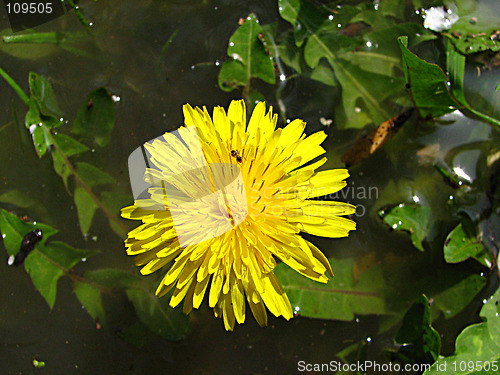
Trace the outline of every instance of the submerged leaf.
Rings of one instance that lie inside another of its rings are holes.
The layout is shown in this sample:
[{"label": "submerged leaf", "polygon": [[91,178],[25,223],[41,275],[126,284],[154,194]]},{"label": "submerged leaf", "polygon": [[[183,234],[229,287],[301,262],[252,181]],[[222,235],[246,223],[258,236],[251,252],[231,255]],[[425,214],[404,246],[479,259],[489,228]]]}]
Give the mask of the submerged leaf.
[{"label": "submerged leaf", "polygon": [[61,112],[51,84],[42,76],[34,72],[30,72],[29,76],[30,98],[34,99],[39,106],[41,114],[47,116],[60,116]]},{"label": "submerged leaf", "polygon": [[98,206],[87,190],[86,190],[80,186],[76,186],[74,192],[74,198],[75,204],[77,208],[78,216],[80,227],[81,232],[85,237],[87,235],[90,229],[95,212],[97,210]]},{"label": "submerged leaf", "polygon": [[85,273],[83,279],[75,281],[74,292],[79,300],[94,320],[98,320],[101,325],[106,325],[106,316],[103,304],[102,297],[103,292],[118,288],[135,287],[141,279],[135,275],[128,272],[117,269],[100,269]]},{"label": "submerged leaf", "polygon": [[169,306],[169,297],[159,298],[151,293],[151,288],[131,288],[126,291],[128,297],[134,306],[135,310],[140,321],[153,332],[169,340],[179,340],[184,338],[187,330],[188,318],[183,312],[181,308],[173,308]]},{"label": "submerged leaf", "polygon": [[274,271],[287,294],[292,306],[298,314],[308,317],[349,321],[353,320],[356,314],[386,314],[384,295],[385,282],[380,268],[375,266],[361,274],[356,282],[353,273],[353,259],[330,259],[335,275],[327,284],[320,284],[301,275],[283,264],[279,264]]},{"label": "submerged leaf", "polygon": [[89,94],[80,108],[76,116],[73,127],[73,132],[78,135],[85,137],[93,138],[98,145],[102,147],[106,146],[110,141],[112,130],[114,126],[115,114],[114,102],[109,92],[104,88],[98,88]]},{"label": "submerged leaf", "polygon": [[402,345],[396,354],[394,355],[405,363],[423,363],[432,364],[439,356],[441,345],[440,335],[431,325],[429,302],[427,298],[424,294],[412,305],[403,318],[403,322],[395,338],[395,342]]},{"label": "submerged leaf", "polygon": [[378,213],[383,219],[383,221],[393,229],[407,231],[410,233],[412,244],[421,251],[424,251],[422,242],[424,241],[429,229],[429,223],[431,215],[431,211],[430,207],[417,205],[418,204],[399,204],[399,205],[389,210],[383,210]]}]

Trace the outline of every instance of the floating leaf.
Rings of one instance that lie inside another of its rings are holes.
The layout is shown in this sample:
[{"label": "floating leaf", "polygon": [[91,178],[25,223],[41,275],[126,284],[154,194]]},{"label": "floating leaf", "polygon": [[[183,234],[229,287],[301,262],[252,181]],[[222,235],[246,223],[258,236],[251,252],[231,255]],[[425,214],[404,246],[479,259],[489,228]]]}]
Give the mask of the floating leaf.
[{"label": "floating leaf", "polygon": [[475,259],[488,268],[492,266],[493,262],[492,255],[477,237],[473,237],[467,234],[461,222],[450,233],[445,241],[444,252],[445,260],[449,263],[456,263],[461,262],[471,257]]},{"label": "floating leaf", "polygon": [[482,323],[474,324],[469,326],[462,331],[456,339],[455,348],[455,353],[447,357],[438,359],[429,370],[425,371],[424,375],[441,374],[465,375],[466,374],[498,374],[500,358],[500,320],[499,315],[500,289],[497,289],[494,295],[489,298],[481,310],[480,315],[483,319]]},{"label": "floating leaf", "polygon": [[429,229],[429,224],[431,213],[430,207],[413,204],[399,204],[399,205],[389,210],[383,210],[378,213],[383,219],[383,221],[393,229],[407,231],[410,233],[412,244],[421,251],[424,251],[422,243],[426,236]]},{"label": "floating leaf", "polygon": [[170,307],[168,300],[170,299],[168,295],[162,298],[159,298],[151,293],[151,287],[140,288],[142,289],[133,288],[127,289],[126,293],[128,297],[133,304],[136,312],[141,322],[153,332],[169,340],[179,340],[185,337],[188,322],[188,318],[182,311],[182,309]]},{"label": "floating leaf", "polygon": [[99,146],[104,147],[109,143],[111,136],[112,130],[114,126],[115,114],[114,102],[109,92],[104,88],[98,88],[89,94],[80,108],[76,116],[73,127],[73,132],[78,135],[85,137],[92,137]]},{"label": "floating leaf", "polygon": [[438,357],[440,352],[441,344],[439,333],[431,326],[431,322],[429,304],[427,298],[424,294],[409,309],[404,316],[402,325],[396,335],[395,340],[398,344],[402,345],[396,354],[394,355],[405,363],[423,363],[432,364]]},{"label": "floating leaf", "polygon": [[407,84],[414,102],[421,116],[425,118],[430,117],[438,117],[451,112],[460,107],[459,104],[453,99],[448,91],[448,79],[440,67],[434,64],[431,64],[422,60],[407,49],[408,42],[408,38],[403,36],[398,38],[399,44],[402,52],[404,71]]},{"label": "floating leaf", "polygon": [[258,22],[254,15],[250,14],[245,21],[235,32],[231,37],[227,52],[230,59],[224,62],[219,75],[219,85],[222,90],[231,91],[239,86],[247,86],[252,78],[259,78],[268,83],[275,84],[275,77],[272,59],[259,37],[259,33],[263,33],[263,29]]},{"label": "floating leaf", "polygon": [[386,314],[383,292],[386,287],[381,269],[375,266],[360,275],[356,282],[353,275],[353,259],[338,260],[330,259],[335,275],[327,284],[320,284],[305,277],[283,264],[279,264],[274,271],[287,294],[293,307],[301,315],[316,318],[350,321],[354,319],[355,314]]}]

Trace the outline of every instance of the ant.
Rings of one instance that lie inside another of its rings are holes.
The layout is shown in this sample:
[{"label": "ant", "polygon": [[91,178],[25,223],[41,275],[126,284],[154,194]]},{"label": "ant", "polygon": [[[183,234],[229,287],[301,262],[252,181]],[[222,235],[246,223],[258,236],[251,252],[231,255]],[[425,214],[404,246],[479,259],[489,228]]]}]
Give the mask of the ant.
[{"label": "ant", "polygon": [[242,162],[242,158],[239,154],[238,150],[232,150],[231,152],[231,156],[235,158],[238,163],[241,163]]}]

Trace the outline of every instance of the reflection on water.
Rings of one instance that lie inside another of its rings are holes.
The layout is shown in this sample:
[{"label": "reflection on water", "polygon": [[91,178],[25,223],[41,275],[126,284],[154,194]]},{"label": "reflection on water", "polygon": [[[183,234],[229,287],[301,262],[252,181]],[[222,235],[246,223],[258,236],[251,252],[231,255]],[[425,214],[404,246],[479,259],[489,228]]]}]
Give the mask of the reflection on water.
[{"label": "reflection on water", "polygon": [[[218,61],[225,60],[228,39],[237,26],[238,19],[254,12],[264,25],[279,20],[277,5],[269,1],[113,1],[83,2],[84,14],[94,23],[89,32],[93,38],[79,46],[95,56],[82,58],[61,48],[51,48],[51,53],[24,60],[1,53],[1,66],[27,91],[27,72],[34,71],[52,80],[66,119],[72,119],[87,94],[97,87],[104,86],[121,99],[116,104],[116,123],[110,147],[93,152],[88,158],[112,174],[124,190],[128,189],[127,159],[130,153],[146,141],[176,129],[182,122],[181,105],[226,105],[237,93],[225,93],[217,87]],[[0,264],[0,333],[0,366],[6,374],[33,373],[32,358],[45,361],[48,374],[70,373],[115,374],[135,373],[222,374],[237,370],[244,374],[295,373],[300,359],[310,363],[330,362],[340,350],[361,340],[367,344],[367,358],[386,361],[382,348],[390,345],[393,335],[382,331],[391,326],[390,317],[363,316],[350,323],[299,318],[288,322],[270,317],[268,328],[260,328],[252,319],[229,334],[206,306],[192,313],[190,330],[185,341],[170,343],[155,337],[136,349],[118,337],[117,332],[134,323],[135,314],[122,296],[109,296],[111,300],[106,306],[113,318],[108,329],[99,329],[75,298],[68,280],[61,281],[55,307],[51,312],[22,269],[8,267],[6,258]],[[479,153],[474,148],[454,153],[461,145],[492,139],[491,126],[460,116],[450,115],[434,125],[417,123],[411,119],[383,150],[352,170],[347,191],[356,193],[345,195],[346,200],[360,207],[355,218],[358,230],[348,238],[333,241],[306,236],[329,256],[355,257],[358,268],[383,263],[385,277],[395,290],[408,290],[408,284],[417,274],[422,282],[433,276],[432,264],[445,268],[440,259],[416,252],[405,234],[392,232],[379,220],[377,211],[389,203],[419,201],[431,205],[436,220],[446,220],[448,214],[441,203],[453,194],[453,188],[441,185],[432,164],[436,161],[446,162],[453,154],[451,167],[459,168],[473,180],[481,172],[475,170]],[[80,266],[80,270],[108,267],[132,269],[121,240],[110,230],[104,218],[96,218],[88,240],[83,239],[77,224],[76,209],[47,158],[37,159],[26,129],[12,121],[11,101],[15,106],[20,120],[24,115],[24,109],[12,91],[2,81],[0,95],[0,179],[2,190],[20,189],[39,203],[26,209],[10,206],[6,207],[19,215],[29,214],[60,229],[59,239],[79,248],[100,249],[101,253]],[[341,155],[360,133],[322,125],[320,118],[332,119],[339,91],[298,77],[288,81],[280,94],[289,118],[302,117],[308,122],[308,134],[323,128],[330,135],[324,145],[329,161],[325,167],[339,167]],[[445,330],[444,351],[453,350],[451,340],[478,308],[475,304],[453,321],[437,321]],[[40,27],[39,31],[82,31],[75,15],[71,14]],[[406,309],[415,296],[396,291],[393,303]],[[263,86],[262,90],[269,103],[279,108],[272,88]],[[372,193],[363,195],[357,193],[361,187]],[[1,30],[6,24],[4,14],[0,20]],[[172,43],[163,49],[173,34]]]}]

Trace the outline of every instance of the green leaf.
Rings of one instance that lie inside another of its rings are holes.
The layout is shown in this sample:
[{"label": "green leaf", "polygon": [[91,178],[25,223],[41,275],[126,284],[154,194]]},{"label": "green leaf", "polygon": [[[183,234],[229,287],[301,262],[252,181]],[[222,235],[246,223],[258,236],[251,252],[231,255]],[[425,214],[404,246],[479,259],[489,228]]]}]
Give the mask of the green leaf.
[{"label": "green leaf", "polygon": [[83,162],[76,162],[76,171],[80,179],[90,188],[101,185],[115,183],[115,181],[110,175],[98,168],[90,164]]},{"label": "green leaf", "polygon": [[339,52],[352,51],[359,43],[353,39],[338,33],[337,25],[329,24],[310,37],[306,45],[304,52],[305,61],[311,68],[315,68],[318,64],[319,60],[324,57],[329,61],[335,60],[335,55]]},{"label": "green leaf", "polygon": [[497,11],[491,8],[493,3],[488,7],[488,3],[475,2],[471,3],[469,9],[465,9],[462,2],[457,2],[460,17],[457,22],[453,24],[449,32],[444,34],[448,37],[457,49],[463,54],[472,54],[489,50],[493,52],[500,51],[500,41],[495,36],[500,28],[500,24]]},{"label": "green leaf", "polygon": [[99,322],[102,326],[106,326],[106,316],[102,301],[101,290],[94,285],[90,283],[83,281],[76,281],[74,285],[74,292],[80,302],[85,308],[91,317],[95,320]]},{"label": "green leaf", "polygon": [[442,288],[440,292],[426,292],[434,301],[431,307],[431,314],[433,318],[437,317],[440,310],[446,319],[451,318],[463,310],[467,305],[471,303],[475,296],[482,290],[486,283],[486,279],[476,274],[470,275],[464,278],[462,273],[454,272],[440,272],[440,276],[431,280],[427,279],[426,282],[428,284],[434,282]]},{"label": "green leaf", "polygon": [[[121,208],[129,204],[133,198],[130,194],[122,194],[110,191],[112,192],[103,192],[100,197],[104,205],[110,212],[118,217],[120,217]],[[126,234],[121,226],[116,222],[110,220],[109,223],[111,227],[116,233],[122,237]]]},{"label": "green leaf", "polygon": [[17,33],[13,35],[9,34],[11,30],[7,29],[0,33],[4,43],[0,43],[0,50],[12,56],[23,59],[35,60],[45,57],[58,51],[57,46],[77,55],[84,56],[90,58],[95,58],[94,48],[88,43],[82,46],[82,42],[89,42],[89,34],[77,32],[69,32],[65,33],[59,32],[25,32],[21,34]]},{"label": "green leaf", "polygon": [[3,42],[0,42],[0,51],[16,58],[30,60],[37,60],[48,56],[52,54],[57,51],[57,47],[55,45],[45,44],[33,44],[28,47],[24,43],[20,44],[16,44],[5,42],[5,38],[7,37],[7,40],[14,35],[8,35],[12,33],[11,29],[8,28],[0,31],[0,36]]},{"label": "green leaf", "polygon": [[401,51],[397,40],[394,36],[405,35],[409,36],[410,43],[409,48],[412,48],[423,42],[436,39],[436,35],[432,33],[421,25],[413,23],[404,23],[381,29],[376,29],[363,35],[364,45],[357,49],[354,53],[346,54],[342,54],[342,58],[347,59],[365,70],[393,77],[397,75],[395,68],[398,68],[398,77],[401,66]]},{"label": "green leaf", "polygon": [[297,47],[300,47],[306,38],[313,34],[326,22],[328,22],[328,13],[322,8],[318,8],[310,2],[306,0],[279,0],[279,10],[281,17],[293,25],[295,40]]},{"label": "green leaf", "polygon": [[489,268],[493,263],[492,255],[477,237],[473,237],[466,233],[463,227],[462,223],[459,223],[449,234],[445,242],[444,249],[444,254],[445,260],[449,263],[456,263],[461,262],[471,257],[475,259],[485,266]]},{"label": "green leaf", "polygon": [[174,309],[168,305],[169,295],[159,298],[150,292],[150,286],[146,286],[140,289],[136,288],[131,288],[126,291],[128,297],[134,306],[135,310],[140,321],[153,332],[169,340],[179,340],[185,337],[188,321],[188,317],[178,308]]},{"label": "green leaf", "polygon": [[[441,374],[439,375],[454,374],[460,375],[471,374],[498,374],[498,369],[500,358],[500,320],[499,315],[500,289],[497,289],[494,295],[489,298],[481,310],[480,315],[483,319],[482,323],[474,324],[469,326],[462,331],[456,339],[455,352],[453,355],[443,358],[438,359],[429,370],[425,371],[424,375]],[[461,363],[468,365],[460,367]],[[496,369],[491,366],[496,364]],[[474,365],[469,367],[470,363]],[[488,368],[484,367],[488,364]]]},{"label": "green leaf", "polygon": [[33,198],[18,190],[10,190],[0,195],[0,202],[17,206],[18,207],[25,208],[33,206],[37,202]]},{"label": "green leaf", "polygon": [[89,94],[80,108],[76,116],[73,127],[73,132],[78,135],[85,137],[92,137],[99,146],[104,147],[109,143],[111,136],[112,130],[114,126],[115,114],[114,102],[109,92],[104,88],[98,88]]},{"label": "green leaf", "polygon": [[403,58],[403,64],[407,86],[409,87],[412,98],[422,118],[433,117],[438,117],[448,113],[452,112],[459,107],[458,103],[453,99],[448,91],[448,79],[440,67],[436,65],[425,62],[409,51],[407,47],[408,41],[408,37],[399,37],[398,39]]},{"label": "green leaf", "polygon": [[218,78],[220,88],[226,91],[230,91],[239,86],[247,86],[252,78],[259,78],[268,83],[275,84],[275,74],[272,59],[259,37],[259,33],[263,33],[263,29],[258,22],[254,15],[250,14],[245,21],[235,32],[230,39],[230,43],[227,52],[230,59],[224,62]]},{"label": "green leaf", "polygon": [[52,134],[52,138],[56,144],[58,150],[52,153],[53,163],[54,169],[56,172],[62,179],[67,190],[68,188],[68,179],[72,172],[67,163],[65,159],[71,156],[75,155],[80,154],[88,150],[88,147],[84,145],[70,137],[63,134],[58,133],[56,134]]},{"label": "green leaf", "polygon": [[397,343],[402,345],[396,355],[400,359],[406,363],[423,363],[432,364],[439,356],[441,346],[441,342],[439,334],[431,325],[429,302],[426,296],[422,295],[409,309],[404,316],[402,325],[396,335],[395,340]]},{"label": "green leaf", "polygon": [[34,72],[30,72],[29,76],[30,98],[34,99],[39,106],[41,114],[45,116],[52,116],[59,117],[61,116],[61,112],[51,84],[42,76]]},{"label": "green leaf", "polygon": [[98,319],[102,325],[106,325],[106,314],[103,306],[102,295],[105,292],[110,292],[116,288],[127,288],[136,287],[141,280],[138,276],[129,272],[117,269],[98,269],[100,270],[90,271],[85,273],[83,278],[75,282],[74,290],[79,300],[89,313],[94,320]]},{"label": "green leaf", "polygon": [[404,85],[402,79],[397,77],[390,79],[384,76],[364,70],[342,59],[337,59],[334,61],[330,61],[336,76],[342,87],[342,99],[344,111],[347,118],[344,127],[349,128],[360,128],[369,123],[375,123],[379,124],[387,120],[392,117],[381,107],[381,101],[396,93]]},{"label": "green leaf", "polygon": [[381,1],[379,7],[378,12],[383,15],[386,16],[391,16],[398,19],[402,20],[404,17],[404,12],[406,3],[404,1],[396,0],[384,0],[386,1]]},{"label": "green leaf", "polygon": [[450,75],[451,91],[454,97],[463,107],[462,112],[470,111],[474,115],[486,121],[500,126],[500,121],[477,111],[470,106],[465,98],[464,89],[465,56],[457,52],[449,40],[446,43],[447,69]]},{"label": "green leaf", "polygon": [[11,255],[15,255],[19,252],[22,241],[25,235],[36,229],[41,229],[43,237],[41,241],[36,245],[42,244],[50,237],[57,233],[57,230],[45,224],[35,222],[31,223],[25,222],[16,216],[1,208],[0,213],[0,229],[2,233],[3,242],[8,254]]},{"label": "green leaf", "polygon": [[80,186],[76,186],[74,192],[74,198],[75,204],[77,208],[78,216],[80,227],[81,232],[85,237],[87,235],[90,229],[95,212],[97,210],[98,206],[91,196],[88,193],[85,189]]},{"label": "green leaf", "polygon": [[386,314],[383,293],[386,286],[380,267],[373,267],[361,275],[356,281],[352,272],[353,264],[353,259],[338,260],[330,259],[335,275],[327,284],[318,283],[303,276],[284,264],[279,264],[274,271],[287,294],[293,307],[301,315],[314,318],[343,320],[350,321],[354,319],[355,314]]},{"label": "green leaf", "polygon": [[34,251],[27,257],[24,263],[26,270],[30,276],[34,285],[52,309],[54,307],[57,291],[57,283],[60,277],[67,272],[83,259],[95,254],[97,251],[84,250],[74,248],[63,242],[57,241],[53,241],[47,244],[45,243],[38,243],[35,247]]},{"label": "green leaf", "polygon": [[28,111],[25,118],[25,125],[29,130],[31,134],[34,146],[38,156],[40,158],[45,154],[51,145],[50,137],[48,133],[48,127],[44,125],[44,120],[41,115],[39,105],[33,98],[30,98],[28,104]]},{"label": "green leaf", "polygon": [[137,348],[141,348],[156,337],[144,324],[138,321],[126,328],[119,331],[118,334],[119,337],[129,344]]},{"label": "green leaf", "polygon": [[421,251],[424,251],[422,243],[426,236],[429,229],[429,224],[431,213],[430,207],[417,205],[418,204],[399,204],[399,205],[389,210],[381,210],[379,213],[385,223],[395,230],[401,230],[409,232],[411,237],[411,240],[414,246]]}]

